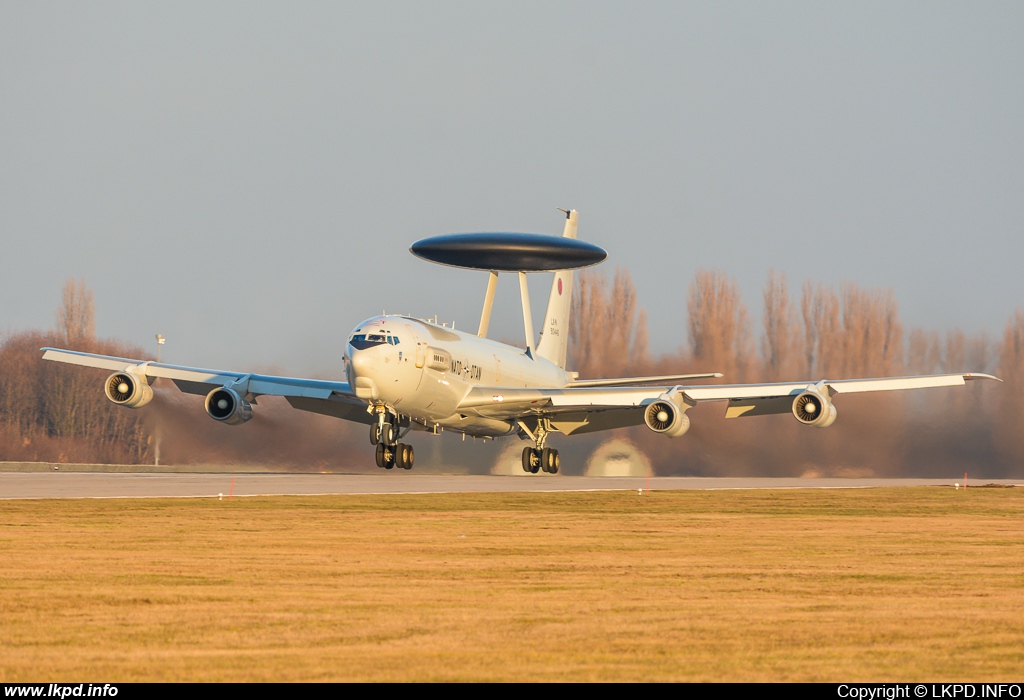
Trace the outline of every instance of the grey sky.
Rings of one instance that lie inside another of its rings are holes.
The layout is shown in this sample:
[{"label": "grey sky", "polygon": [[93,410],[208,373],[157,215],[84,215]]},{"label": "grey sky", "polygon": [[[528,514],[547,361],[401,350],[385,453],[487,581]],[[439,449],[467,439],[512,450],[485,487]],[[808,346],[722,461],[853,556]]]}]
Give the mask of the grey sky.
[{"label": "grey sky", "polygon": [[[768,269],[784,270],[795,287],[805,278],[894,288],[906,327],[986,329],[997,337],[1014,308],[1024,305],[1020,268],[1024,255],[1024,6],[1020,3],[480,3],[24,3],[0,1],[0,330],[50,327],[64,278],[81,275],[96,292],[98,333],[152,347],[156,331],[169,337],[165,358],[192,365],[324,373],[337,366],[343,340],[354,324],[384,308],[476,326],[487,276],[429,265],[406,252],[413,240],[438,233],[479,230],[561,231],[560,206],[580,210],[580,236],[609,250],[608,275],[619,265],[630,269],[649,315],[654,351],[669,352],[685,341],[685,293],[697,267],[722,269],[737,279],[755,318]],[[518,339],[522,333],[515,283],[508,278],[500,288],[491,335]],[[534,278],[535,315],[542,313],[548,277]]]}]

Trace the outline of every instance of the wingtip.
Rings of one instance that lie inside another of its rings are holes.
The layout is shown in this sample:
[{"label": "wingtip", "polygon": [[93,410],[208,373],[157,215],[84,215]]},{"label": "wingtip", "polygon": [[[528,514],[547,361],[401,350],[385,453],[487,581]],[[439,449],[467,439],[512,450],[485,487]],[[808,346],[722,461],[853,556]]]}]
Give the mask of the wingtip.
[{"label": "wingtip", "polygon": [[987,374],[979,373],[965,373],[963,376],[965,380],[985,379],[989,379],[997,381],[1003,384],[1004,380],[996,376]]}]

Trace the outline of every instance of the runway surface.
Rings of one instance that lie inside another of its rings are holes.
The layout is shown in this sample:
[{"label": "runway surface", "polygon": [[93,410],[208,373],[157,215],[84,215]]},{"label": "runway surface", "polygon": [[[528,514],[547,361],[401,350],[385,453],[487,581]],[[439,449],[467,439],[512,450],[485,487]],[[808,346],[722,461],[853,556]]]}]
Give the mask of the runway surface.
[{"label": "runway surface", "polygon": [[[67,498],[187,498],[271,495],[312,495],[507,492],[553,492],[611,490],[749,489],[850,488],[901,486],[953,486],[955,479],[744,478],[652,477],[608,477],[558,476],[552,477],[464,475],[439,475],[396,473],[365,475],[321,474],[215,473],[147,473],[15,472],[0,474],[0,499]],[[980,480],[977,485],[992,483],[1007,485],[1019,483],[1013,480]]]}]

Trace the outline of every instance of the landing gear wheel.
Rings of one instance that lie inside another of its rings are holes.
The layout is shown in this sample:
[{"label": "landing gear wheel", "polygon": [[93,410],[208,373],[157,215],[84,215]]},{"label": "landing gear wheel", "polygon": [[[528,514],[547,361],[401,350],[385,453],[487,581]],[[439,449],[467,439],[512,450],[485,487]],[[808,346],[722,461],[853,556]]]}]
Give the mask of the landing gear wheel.
[{"label": "landing gear wheel", "polygon": [[524,447],[522,454],[522,467],[525,472],[530,473],[532,472],[532,458],[534,450],[530,447]]},{"label": "landing gear wheel", "polygon": [[382,425],[373,423],[370,427],[370,440],[372,445],[385,444],[387,445],[392,443],[394,436],[394,428],[391,423],[386,422]]},{"label": "landing gear wheel", "polygon": [[542,450],[532,449],[531,452],[531,465],[530,472],[534,474],[538,473],[542,465],[541,457],[542,455]]},{"label": "landing gear wheel", "polygon": [[383,445],[383,460],[384,462],[383,467],[386,469],[391,469],[395,467],[396,461],[396,448],[393,446],[389,446]]},{"label": "landing gear wheel", "polygon": [[553,474],[557,473],[560,465],[560,460],[557,449],[545,448],[541,451],[540,460],[540,465],[544,472]]},{"label": "landing gear wheel", "polygon": [[402,469],[409,470],[412,468],[415,459],[413,446],[399,443],[396,447],[395,456],[395,465]]},{"label": "landing gear wheel", "polygon": [[381,443],[377,443],[375,454],[376,462],[377,466],[381,468],[385,467],[386,462],[385,457],[385,445]]}]

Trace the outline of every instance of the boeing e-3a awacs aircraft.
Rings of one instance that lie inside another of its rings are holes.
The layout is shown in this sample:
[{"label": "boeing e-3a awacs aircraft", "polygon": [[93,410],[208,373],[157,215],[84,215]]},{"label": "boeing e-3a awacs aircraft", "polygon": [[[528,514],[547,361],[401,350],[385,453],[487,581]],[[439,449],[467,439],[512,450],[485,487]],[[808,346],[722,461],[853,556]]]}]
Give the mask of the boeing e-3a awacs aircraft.
[{"label": "boeing e-3a awacs aircraft", "polygon": [[[103,384],[107,399],[126,408],[140,408],[155,398],[150,384],[157,378],[171,379],[184,392],[205,396],[205,409],[214,420],[234,426],[250,420],[259,396],[283,396],[294,408],[367,424],[378,467],[411,469],[414,461],[413,446],[401,442],[411,430],[432,431],[445,430],[486,437],[517,435],[533,444],[522,449],[524,471],[558,473],[560,463],[558,451],[546,445],[551,433],[572,435],[642,424],[668,437],[683,436],[691,424],[685,412],[699,402],[726,401],[726,418],[790,412],[803,425],[825,428],[837,419],[834,396],[845,393],[901,390],[964,385],[967,380],[996,377],[970,373],[882,378],[805,381],[738,385],[694,385],[687,382],[722,376],[709,374],[581,380],[565,369],[574,270],[601,262],[608,256],[602,248],[577,240],[577,211],[567,210],[563,237],[515,233],[450,234],[421,240],[410,248],[416,256],[442,264],[490,272],[478,334],[465,333],[422,319],[393,315],[376,316],[361,323],[350,334],[346,352],[347,381],[328,381],[203,369],[43,347],[43,359],[114,371]],[[486,338],[499,271],[519,275],[527,346],[525,350]],[[525,274],[531,272],[555,272],[539,340],[534,333]]]}]

